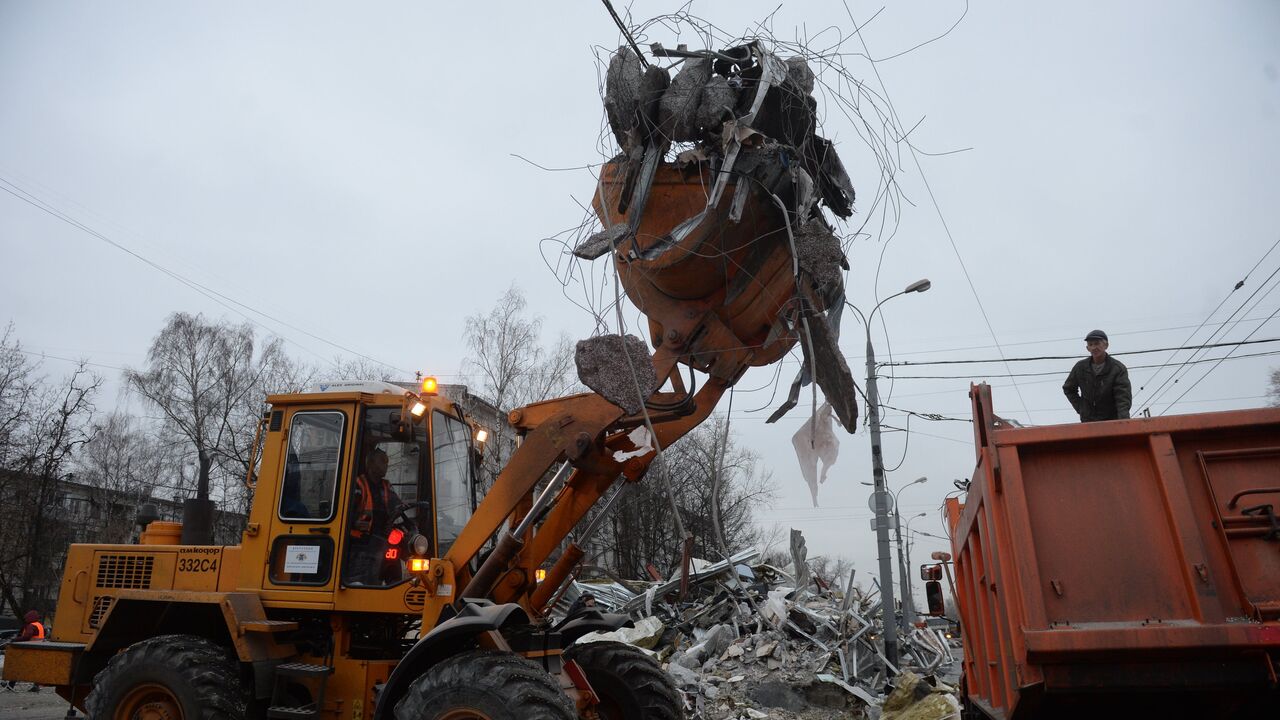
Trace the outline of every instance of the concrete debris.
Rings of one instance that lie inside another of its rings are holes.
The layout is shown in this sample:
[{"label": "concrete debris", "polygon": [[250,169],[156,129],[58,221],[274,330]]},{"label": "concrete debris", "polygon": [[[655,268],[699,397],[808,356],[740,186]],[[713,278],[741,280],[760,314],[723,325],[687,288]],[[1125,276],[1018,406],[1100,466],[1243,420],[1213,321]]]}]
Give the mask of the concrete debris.
[{"label": "concrete debris", "polygon": [[787,78],[790,83],[806,96],[812,95],[815,85],[815,75],[804,58],[796,56],[786,59],[787,69]]},{"label": "concrete debris", "polygon": [[589,388],[622,409],[629,415],[637,414],[643,409],[643,404],[658,387],[658,383],[649,351],[643,340],[633,335],[620,336],[616,334],[606,334],[579,341],[576,346],[575,361],[579,379]]},{"label": "concrete debris", "polygon": [[794,240],[797,259],[801,272],[807,274],[819,294],[825,298],[831,291],[843,289],[843,271],[850,268],[839,239],[822,220],[816,218],[799,226],[794,233]]},{"label": "concrete debris", "polygon": [[572,252],[576,256],[588,260],[593,260],[609,252],[623,242],[631,233],[630,227],[624,223],[616,223],[610,228],[594,233],[581,242]]},{"label": "concrete debris", "polygon": [[[696,559],[685,600],[678,599],[679,579],[665,583],[573,582],[565,595],[591,592],[607,610],[630,614],[636,626],[612,633],[586,635],[579,642],[606,639],[636,644],[657,656],[682,692],[691,718],[725,720],[764,717],[782,720],[816,720],[835,717],[895,720],[947,720],[960,717],[954,688],[944,680],[957,678],[960,669],[941,633],[921,625],[899,639],[901,669],[888,667],[880,650],[884,621],[876,591],[866,592],[842,578],[821,578],[810,573],[804,560],[798,573],[759,563],[759,552],[747,551],[717,563]],[[794,577],[808,573],[812,580],[796,584]],[[738,568],[750,566],[750,577]],[[892,679],[892,693],[884,694]]]},{"label": "concrete debris", "polygon": [[790,551],[792,556],[799,599],[805,597],[808,593],[808,587],[810,583],[810,575],[807,563],[807,546],[801,531],[793,528],[790,532]]},{"label": "concrete debris", "polygon": [[712,70],[711,60],[696,58],[686,60],[681,69],[672,80],[660,103],[659,118],[659,133],[667,140],[676,142],[701,140],[699,122],[705,89],[711,78]]},{"label": "concrete debris", "polygon": [[629,47],[623,46],[611,58],[606,74],[606,90],[604,104],[609,123],[619,145],[627,155],[642,153],[645,136],[641,124],[642,81],[644,77],[642,61]]}]

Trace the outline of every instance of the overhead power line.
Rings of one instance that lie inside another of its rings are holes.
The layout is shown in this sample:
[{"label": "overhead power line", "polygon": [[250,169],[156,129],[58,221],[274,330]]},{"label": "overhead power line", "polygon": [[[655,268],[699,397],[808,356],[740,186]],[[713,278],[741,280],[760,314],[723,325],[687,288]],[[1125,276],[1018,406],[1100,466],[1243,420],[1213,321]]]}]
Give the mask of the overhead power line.
[{"label": "overhead power line", "polygon": [[[1016,373],[1009,374],[1003,373],[982,373],[978,376],[968,375],[910,376],[896,375],[897,379],[928,379],[932,380],[945,379],[975,379],[975,377],[1038,377],[1058,375],[1065,377],[1065,373],[1060,370],[1055,371]],[[1202,358],[1187,362],[1187,364],[1199,364],[1218,361],[1242,359],[1280,355],[1280,350],[1241,355],[1234,355],[1228,354],[1220,357],[1208,358]],[[1135,365],[1128,368],[1130,370],[1155,368],[1160,366],[1154,365]]]},{"label": "overhead power line", "polygon": [[[914,366],[964,364],[981,364],[1043,361],[1048,360],[1071,360],[1080,359],[1080,354],[1072,355],[1041,356],[1008,358],[986,359],[942,360],[934,361],[904,361],[879,363],[883,366]],[[1263,339],[1233,342],[1210,343],[1199,345],[1189,345],[1112,353],[1109,354],[1117,357],[1122,356],[1137,355],[1193,349],[1209,349],[1221,347],[1237,347],[1241,345],[1258,344],[1280,342],[1280,338]]]},{"label": "overhead power line", "polygon": [[[1170,374],[1153,390],[1148,393],[1146,401],[1138,402],[1147,386],[1155,381],[1162,371],[1163,367],[1157,370],[1146,384],[1139,387],[1134,399],[1134,407],[1148,408],[1158,400],[1189,371],[1188,365],[1184,362],[1175,366]],[[1205,341],[1212,341],[1221,333],[1224,337],[1242,321],[1243,317],[1228,329],[1227,325],[1243,310],[1246,317],[1252,308],[1245,309],[1246,305],[1275,278],[1280,269],[1280,264],[1226,319]],[[1219,304],[1206,318],[1206,322],[1216,314],[1218,310],[1234,293],[1242,288],[1250,275],[1263,263],[1280,242],[1278,239],[1262,256],[1240,281],[1236,283]],[[1186,360],[1194,360],[1201,351],[1193,351]],[[1187,343],[1199,331],[1198,327],[1188,336]],[[1176,353],[1166,360],[1166,365],[1173,360]],[[1276,288],[1274,284],[1267,294]],[[1260,303],[1260,298],[1253,307]]]},{"label": "overhead power line", "polygon": [[[387,363],[313,333],[240,301],[172,270],[131,249],[64,212],[11,180],[0,177],[0,190],[86,233],[123,252],[241,316],[247,321],[271,333],[279,336],[310,352],[315,353],[276,330],[265,326],[236,308],[241,308],[344,352],[383,366],[408,374],[413,372]],[[323,360],[333,362],[316,354]]]}]

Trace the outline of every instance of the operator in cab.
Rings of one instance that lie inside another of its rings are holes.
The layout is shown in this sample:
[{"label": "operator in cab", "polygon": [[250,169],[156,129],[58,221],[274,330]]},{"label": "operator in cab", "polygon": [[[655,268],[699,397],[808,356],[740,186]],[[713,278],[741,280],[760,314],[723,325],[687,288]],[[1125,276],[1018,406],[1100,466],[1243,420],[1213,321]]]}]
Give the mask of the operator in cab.
[{"label": "operator in cab", "polygon": [[397,581],[401,573],[399,560],[386,558],[388,536],[393,528],[394,512],[403,504],[386,478],[390,459],[385,451],[375,447],[366,452],[363,472],[357,477],[351,502],[346,572],[346,582],[351,584],[380,585]]},{"label": "operator in cab", "polygon": [[1077,362],[1070,372],[1063,386],[1063,390],[1082,422],[1090,422],[1130,418],[1132,391],[1126,366],[1108,354],[1109,342],[1106,333],[1101,330],[1093,330],[1086,335],[1085,342],[1089,356]]}]

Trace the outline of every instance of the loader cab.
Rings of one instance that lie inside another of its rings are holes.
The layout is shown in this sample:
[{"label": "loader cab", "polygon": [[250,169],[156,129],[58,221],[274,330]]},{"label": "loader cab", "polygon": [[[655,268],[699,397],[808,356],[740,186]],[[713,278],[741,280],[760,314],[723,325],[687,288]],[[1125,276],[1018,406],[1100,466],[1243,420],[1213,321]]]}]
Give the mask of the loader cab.
[{"label": "loader cab", "polygon": [[[413,612],[422,608],[423,589],[413,584],[405,563],[412,557],[440,557],[446,552],[472,514],[473,465],[470,427],[453,402],[439,396],[409,394],[401,387],[384,383],[365,383],[268,398],[272,408],[263,446],[261,475],[244,542],[246,557],[266,556],[266,563],[243,562],[240,587],[261,587],[265,600],[332,604],[333,608],[385,612]],[[417,417],[407,408],[420,404]]]}]

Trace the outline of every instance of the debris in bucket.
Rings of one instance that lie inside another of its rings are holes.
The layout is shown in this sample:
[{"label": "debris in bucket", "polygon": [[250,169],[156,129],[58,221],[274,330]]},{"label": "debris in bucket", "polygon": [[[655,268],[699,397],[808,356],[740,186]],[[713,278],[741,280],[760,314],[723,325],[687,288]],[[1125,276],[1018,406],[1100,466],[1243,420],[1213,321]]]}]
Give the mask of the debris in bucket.
[{"label": "debris in bucket", "polygon": [[[797,572],[794,562],[782,568],[762,563],[759,551],[744,551],[718,563],[694,559],[687,597],[678,599],[679,575],[666,582],[572,581],[557,603],[557,613],[563,615],[581,593],[592,593],[600,610],[630,615],[635,627],[583,636],[577,643],[611,641],[628,643],[653,653],[684,696],[689,716],[707,720],[865,718],[889,720],[958,720],[959,706],[952,683],[960,671],[949,640],[940,631],[918,623],[908,635],[899,635],[903,668],[888,668],[880,649],[883,615],[876,590],[866,591],[848,582],[848,595],[840,589],[843,581],[812,575],[808,582],[796,583],[809,569]],[[803,548],[803,537],[794,537],[793,547]]]},{"label": "debris in bucket", "polygon": [[579,379],[588,387],[625,411],[629,415],[639,413],[645,400],[657,387],[657,380],[650,355],[644,341],[633,335],[620,336],[615,333],[590,338],[577,342],[575,358]]}]

